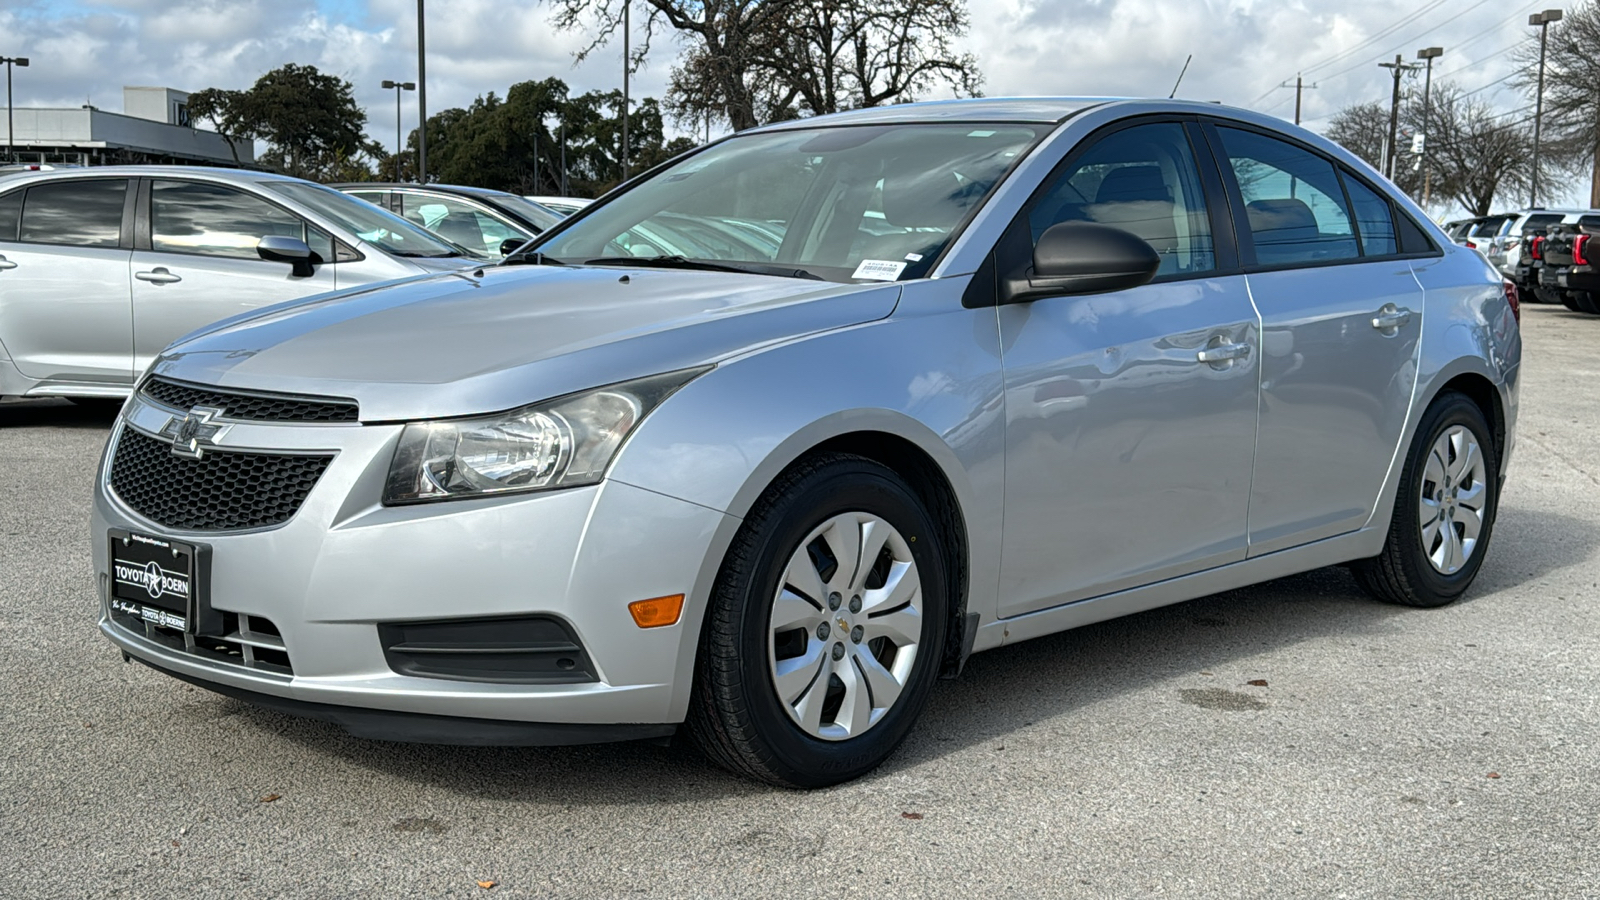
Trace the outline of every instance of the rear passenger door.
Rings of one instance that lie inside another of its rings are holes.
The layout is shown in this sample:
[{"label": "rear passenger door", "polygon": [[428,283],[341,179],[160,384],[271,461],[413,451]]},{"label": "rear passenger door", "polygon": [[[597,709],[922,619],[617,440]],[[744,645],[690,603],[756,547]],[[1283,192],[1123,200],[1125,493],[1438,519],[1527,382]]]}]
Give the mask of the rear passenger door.
[{"label": "rear passenger door", "polygon": [[0,340],[18,370],[29,378],[68,383],[126,385],[132,381],[132,337],[128,264],[131,245],[131,201],[128,178],[68,178],[36,183],[0,195]]},{"label": "rear passenger door", "polygon": [[[1250,556],[1356,530],[1369,519],[1401,438],[1413,392],[1423,313],[1423,294],[1397,241],[1395,210],[1384,195],[1323,155],[1279,137],[1220,123],[1208,130],[1230,193],[1251,296],[1262,317],[1261,400],[1249,514]],[[1408,249],[1432,249],[1415,225],[1405,230]]]},{"label": "rear passenger door", "polygon": [[[333,238],[296,215],[263,198],[229,186],[209,182],[157,179],[145,182],[142,211],[131,265],[133,284],[134,364],[140,372],[173,340],[209,323],[270,304],[335,289]],[[314,253],[314,275],[297,277],[288,263],[261,260],[255,248],[260,239],[269,234],[304,239]]]}]

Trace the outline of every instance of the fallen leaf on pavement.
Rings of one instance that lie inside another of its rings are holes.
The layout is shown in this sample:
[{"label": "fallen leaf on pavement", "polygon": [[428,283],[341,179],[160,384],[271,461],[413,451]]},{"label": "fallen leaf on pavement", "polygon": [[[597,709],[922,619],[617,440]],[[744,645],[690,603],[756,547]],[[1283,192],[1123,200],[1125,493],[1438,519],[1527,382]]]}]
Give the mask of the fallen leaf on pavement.
[{"label": "fallen leaf on pavement", "polygon": [[258,802],[265,803],[270,803],[281,799],[281,794],[273,793],[260,798]]},{"label": "fallen leaf on pavement", "polygon": [[920,820],[924,818],[923,814],[915,812],[902,812],[902,818],[913,820]]},{"label": "fallen leaf on pavement", "polygon": [[497,882],[493,880],[477,880],[476,883],[479,887],[486,890],[494,888],[497,884]]},{"label": "fallen leaf on pavement", "polygon": [[1491,772],[1487,774],[1488,778],[1494,779],[1498,779],[1502,776],[1497,772]]},{"label": "fallen leaf on pavement", "polygon": [[1264,679],[1255,679],[1246,682],[1247,685],[1260,687],[1264,687],[1268,686],[1268,681]]}]

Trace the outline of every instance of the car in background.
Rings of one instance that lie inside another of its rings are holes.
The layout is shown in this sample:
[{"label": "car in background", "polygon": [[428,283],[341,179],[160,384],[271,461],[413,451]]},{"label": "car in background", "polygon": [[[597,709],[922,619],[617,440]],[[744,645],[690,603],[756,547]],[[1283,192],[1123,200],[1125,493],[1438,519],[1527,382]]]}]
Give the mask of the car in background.
[{"label": "car in background", "polygon": [[476,187],[433,184],[422,185],[402,183],[342,183],[329,186],[390,211],[467,250],[477,259],[496,261],[505,255],[505,248],[522,245],[562,220],[562,215],[515,194]]},{"label": "car in background", "polygon": [[[714,761],[741,775],[795,788],[830,785],[871,771],[911,733],[941,674],[954,677],[971,653],[1323,566],[1349,563],[1358,582],[1382,601],[1440,607],[1464,595],[1488,554],[1501,480],[1516,441],[1521,343],[1515,297],[1476,252],[1453,244],[1388,180],[1333,142],[1267,115],[1194,101],[1037,98],[910,103],[777,123],[736,133],[648,172],[498,265],[322,298],[201,332],[164,352],[121,413],[96,480],[90,533],[101,633],[128,657],[205,688],[386,740],[528,744],[666,738],[680,728]],[[705,256],[676,255],[652,240],[692,242]],[[259,399],[287,396],[299,405],[266,409]],[[1013,692],[1074,688],[1016,683]]]},{"label": "car in background", "polygon": [[[1563,224],[1575,224],[1581,221],[1592,223],[1600,222],[1600,212],[1585,210],[1535,210],[1523,214],[1503,231],[1506,263],[1500,268],[1524,296],[1543,303],[1561,303],[1562,299],[1556,290],[1544,284],[1542,273],[1545,264],[1543,246],[1550,228]],[[1515,240],[1506,232],[1516,232]]]},{"label": "car in background", "polygon": [[1573,311],[1600,315],[1600,274],[1596,267],[1600,260],[1600,215],[1586,215],[1571,223],[1559,223],[1551,226],[1542,238],[1538,238],[1539,276],[1541,289],[1546,297],[1553,297]]},{"label": "car in background", "polygon": [[1501,228],[1514,214],[1506,213],[1477,217],[1469,221],[1469,225],[1463,232],[1461,238],[1456,241],[1472,248],[1484,251],[1486,255],[1491,241]]},{"label": "car in background", "polygon": [[356,286],[461,268],[469,262],[458,249],[405,220],[318,184],[274,174],[199,167],[115,166],[21,173],[0,180],[0,396],[126,397],[139,373],[173,340],[210,323],[271,304]]},{"label": "car in background", "polygon": [[593,203],[592,199],[560,196],[528,195],[524,198],[565,216],[571,215]]}]

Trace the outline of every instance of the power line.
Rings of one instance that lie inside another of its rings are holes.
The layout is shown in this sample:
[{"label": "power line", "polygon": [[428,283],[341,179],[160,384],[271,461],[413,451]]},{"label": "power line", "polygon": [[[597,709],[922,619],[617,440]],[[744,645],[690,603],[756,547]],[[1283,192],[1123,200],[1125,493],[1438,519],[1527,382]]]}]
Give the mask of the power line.
[{"label": "power line", "polygon": [[[1329,58],[1305,68],[1302,72],[1309,74],[1343,59],[1390,35],[1443,4],[1447,0],[1434,0],[1386,28],[1370,36],[1366,39]],[[1480,0],[1480,4],[1488,1]]]}]

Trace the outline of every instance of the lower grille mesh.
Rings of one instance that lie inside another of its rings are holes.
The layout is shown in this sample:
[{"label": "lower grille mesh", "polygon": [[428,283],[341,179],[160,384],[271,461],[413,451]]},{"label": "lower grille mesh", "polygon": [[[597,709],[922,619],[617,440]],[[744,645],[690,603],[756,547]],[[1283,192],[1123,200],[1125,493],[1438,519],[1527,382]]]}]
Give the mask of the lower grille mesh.
[{"label": "lower grille mesh", "polygon": [[298,510],[332,459],[326,455],[290,455],[210,450],[199,460],[173,456],[170,444],[152,438],[130,428],[123,429],[115,450],[111,473],[111,487],[124,502],[145,517],[168,527],[200,531],[240,530],[273,526],[287,522]]}]

